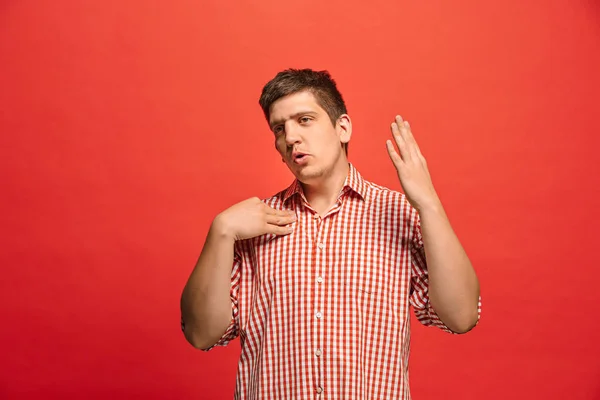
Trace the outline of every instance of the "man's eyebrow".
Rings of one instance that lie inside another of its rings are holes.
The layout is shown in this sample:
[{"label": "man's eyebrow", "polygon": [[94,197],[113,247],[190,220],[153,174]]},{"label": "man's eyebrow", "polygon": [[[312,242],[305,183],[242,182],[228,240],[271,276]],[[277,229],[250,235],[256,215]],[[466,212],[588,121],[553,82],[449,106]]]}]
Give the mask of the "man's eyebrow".
[{"label": "man's eyebrow", "polygon": [[[307,115],[316,116],[318,113],[314,111],[301,111],[295,113],[291,115],[288,119],[295,119],[302,115]],[[272,129],[276,126],[285,122],[287,120],[283,119],[279,119],[274,121],[269,124],[270,128]]]}]

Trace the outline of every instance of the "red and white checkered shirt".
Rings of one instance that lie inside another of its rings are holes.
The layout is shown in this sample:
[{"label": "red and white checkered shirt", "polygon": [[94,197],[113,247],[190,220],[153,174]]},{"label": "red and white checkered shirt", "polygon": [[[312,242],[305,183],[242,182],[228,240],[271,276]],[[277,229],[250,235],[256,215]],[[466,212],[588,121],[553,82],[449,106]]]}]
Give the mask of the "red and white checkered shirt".
[{"label": "red and white checkered shirt", "polygon": [[428,296],[428,276],[418,214],[402,194],[364,180],[351,164],[349,174],[334,207],[322,219],[308,204],[298,181],[265,202],[275,209],[294,210],[297,216],[294,232],[287,236],[266,235],[236,243],[231,285],[232,321],[224,335],[215,346],[223,346],[239,335],[241,342],[241,351],[234,399],[410,399],[408,372],[410,329],[409,305],[413,306],[417,319],[424,324],[436,326],[450,332],[431,308]]}]

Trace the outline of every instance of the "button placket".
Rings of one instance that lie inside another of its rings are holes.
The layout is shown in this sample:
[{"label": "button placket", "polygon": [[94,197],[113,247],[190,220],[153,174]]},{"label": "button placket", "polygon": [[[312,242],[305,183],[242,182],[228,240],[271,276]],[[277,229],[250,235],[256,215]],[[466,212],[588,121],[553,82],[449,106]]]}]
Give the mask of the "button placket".
[{"label": "button placket", "polygon": [[325,253],[326,249],[325,240],[325,234],[329,220],[326,218],[322,218],[316,213],[313,220],[315,236],[313,240],[315,248],[313,253],[315,258],[313,273],[314,273],[314,295],[315,327],[315,345],[314,356],[316,357],[315,380],[317,384],[315,391],[319,398],[323,391],[322,382],[323,378],[323,364],[324,360],[322,356],[323,352],[321,347],[324,342],[324,336],[326,324],[325,318],[324,301],[325,295],[324,276],[326,267],[324,264],[326,260]]}]

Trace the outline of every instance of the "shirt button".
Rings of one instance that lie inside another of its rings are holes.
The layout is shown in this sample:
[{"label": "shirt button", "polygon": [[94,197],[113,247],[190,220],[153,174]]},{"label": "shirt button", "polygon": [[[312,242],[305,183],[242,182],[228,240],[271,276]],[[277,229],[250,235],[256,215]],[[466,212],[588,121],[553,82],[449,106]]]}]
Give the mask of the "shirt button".
[{"label": "shirt button", "polygon": [[319,278],[318,276],[316,280],[317,282],[318,283],[322,283],[323,281],[323,279],[320,275]]},{"label": "shirt button", "polygon": [[322,351],[319,349],[317,349],[315,353],[316,356],[319,357],[322,355]]},{"label": "shirt button", "polygon": [[319,319],[322,317],[322,313],[321,312],[317,312],[316,314],[316,318]]},{"label": "shirt button", "polygon": [[324,244],[322,243],[318,243],[317,246],[319,249],[323,249],[324,248]]},{"label": "shirt button", "polygon": [[322,387],[318,386],[316,389],[317,394],[321,394],[323,391]]}]

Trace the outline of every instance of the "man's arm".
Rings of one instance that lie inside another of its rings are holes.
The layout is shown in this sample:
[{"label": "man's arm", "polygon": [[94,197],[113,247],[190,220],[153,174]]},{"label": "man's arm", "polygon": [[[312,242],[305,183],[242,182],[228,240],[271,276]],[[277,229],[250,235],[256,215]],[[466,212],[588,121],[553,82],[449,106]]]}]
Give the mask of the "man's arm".
[{"label": "man's arm", "polygon": [[477,323],[479,302],[479,283],[474,270],[464,250],[452,228],[433,185],[425,160],[413,136],[409,123],[396,116],[395,121],[390,125],[394,141],[398,147],[399,152],[396,151],[391,140],[386,141],[388,153],[397,171],[400,182],[409,201],[419,214],[429,277],[429,298],[431,306],[444,324],[454,332],[461,333],[469,330]]},{"label": "man's arm", "polygon": [[214,219],[198,261],[185,286],[181,298],[181,311],[185,337],[196,348],[207,349],[216,343],[226,331],[232,319],[232,304],[230,296],[232,267],[234,260],[234,245],[236,240],[248,239],[265,234],[287,235],[294,231],[290,225],[295,219],[295,212],[289,211],[275,210],[255,197],[241,202],[224,211]]},{"label": "man's arm", "polygon": [[205,243],[197,263],[184,288],[181,299],[181,305],[182,319],[184,323],[184,334],[189,343],[200,349],[205,349],[216,343],[226,330],[232,318],[230,293],[231,281],[231,272],[234,256],[234,238],[226,232],[224,225],[217,217],[212,224]]},{"label": "man's arm", "polygon": [[478,308],[480,291],[478,279],[469,259],[450,224],[441,203],[420,209],[421,227],[429,277],[429,298],[432,307],[445,325],[456,333],[465,333],[474,327],[478,319]]}]

